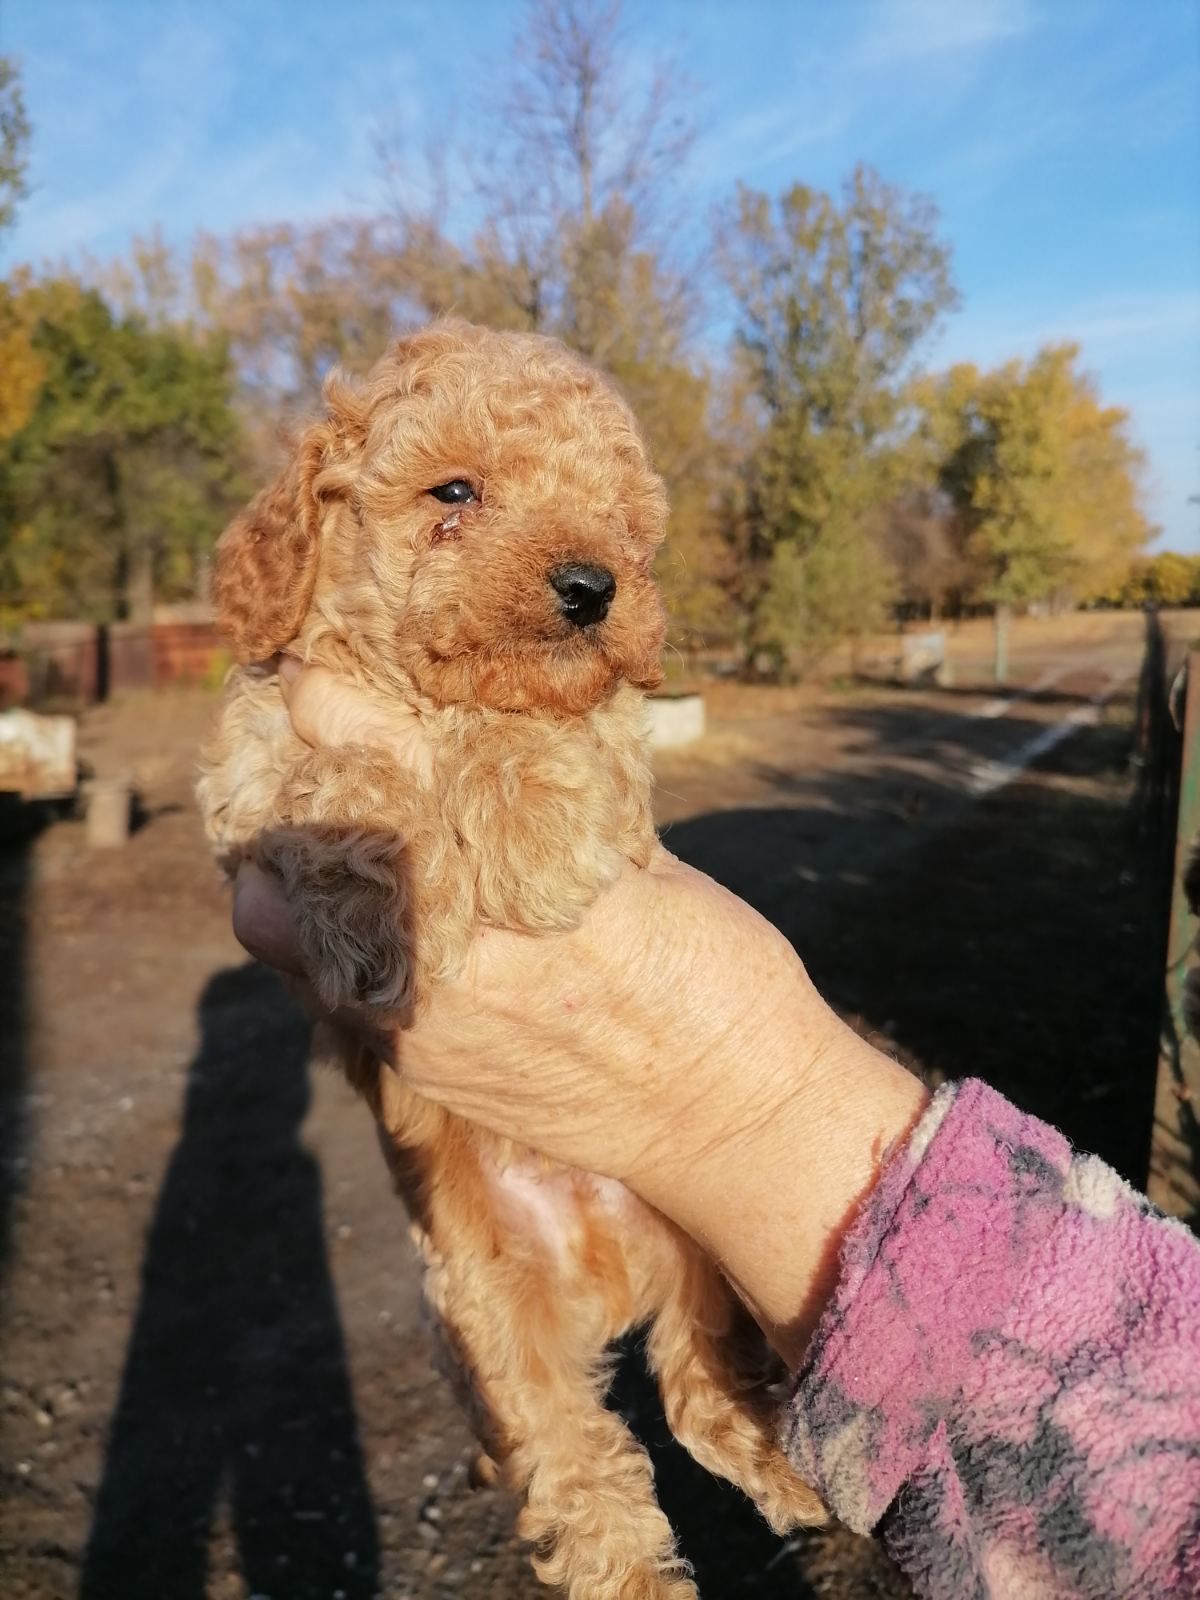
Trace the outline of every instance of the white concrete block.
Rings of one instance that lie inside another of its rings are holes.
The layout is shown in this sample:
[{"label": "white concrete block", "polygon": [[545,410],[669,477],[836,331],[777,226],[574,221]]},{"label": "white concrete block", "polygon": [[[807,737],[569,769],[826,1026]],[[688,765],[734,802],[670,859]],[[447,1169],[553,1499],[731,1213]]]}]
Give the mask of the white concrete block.
[{"label": "white concrete block", "polygon": [[704,735],[706,728],[704,698],[699,693],[682,695],[654,697],[647,700],[650,746],[656,749],[675,747],[690,743]]}]

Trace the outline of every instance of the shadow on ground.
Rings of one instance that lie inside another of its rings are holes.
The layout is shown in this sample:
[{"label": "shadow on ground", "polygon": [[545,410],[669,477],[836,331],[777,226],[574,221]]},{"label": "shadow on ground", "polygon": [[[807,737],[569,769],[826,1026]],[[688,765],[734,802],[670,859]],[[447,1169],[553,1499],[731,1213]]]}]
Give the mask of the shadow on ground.
[{"label": "shadow on ground", "polygon": [[0,793],[0,1018],[4,1022],[0,1029],[0,1286],[11,1249],[12,1204],[20,1185],[26,1140],[29,1006],[27,992],[28,890],[33,842],[39,827],[39,817],[16,796]]},{"label": "shadow on ground", "polygon": [[[962,773],[978,755],[978,742],[962,746],[962,724],[909,734],[902,706],[846,712],[868,743],[885,752],[868,782],[857,774],[785,775],[774,788],[782,804],[709,813],[673,825],[663,836],[670,849],[749,900],[789,937],[831,1003],[926,1070],[947,1076],[980,1075],[1139,1183],[1145,1179],[1161,979],[1159,944],[1161,850],[1131,806],[1128,725],[1118,718],[1078,732],[1027,776],[978,801],[964,800],[961,781],[939,781],[936,766]],[[887,752],[919,747],[934,763],[917,773],[888,763]]]},{"label": "shadow on ground", "polygon": [[218,1503],[227,1502],[247,1592],[299,1600],[367,1600],[378,1592],[377,1539],[325,1246],[319,1169],[298,1138],[309,1101],[308,1030],[272,976],[251,963],[217,973],[199,1004],[200,1047],[189,1069],[182,1134],[168,1166],[147,1242],[140,1296],[98,1493],[80,1593],[87,1600],[202,1600],[208,1592],[209,1544]]}]

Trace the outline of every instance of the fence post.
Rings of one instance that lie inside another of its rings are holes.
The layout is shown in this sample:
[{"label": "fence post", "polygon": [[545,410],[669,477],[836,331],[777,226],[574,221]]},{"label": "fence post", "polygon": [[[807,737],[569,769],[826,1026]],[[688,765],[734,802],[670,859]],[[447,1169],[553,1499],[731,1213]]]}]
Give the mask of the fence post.
[{"label": "fence post", "polygon": [[1200,1220],[1200,1045],[1188,1032],[1184,1014],[1184,986],[1189,971],[1200,962],[1196,946],[1200,922],[1190,911],[1183,889],[1183,875],[1191,851],[1200,836],[1200,650],[1188,656],[1186,692],[1173,871],[1171,882],[1168,944],[1148,1190],[1149,1198],[1164,1211],[1194,1223]]}]

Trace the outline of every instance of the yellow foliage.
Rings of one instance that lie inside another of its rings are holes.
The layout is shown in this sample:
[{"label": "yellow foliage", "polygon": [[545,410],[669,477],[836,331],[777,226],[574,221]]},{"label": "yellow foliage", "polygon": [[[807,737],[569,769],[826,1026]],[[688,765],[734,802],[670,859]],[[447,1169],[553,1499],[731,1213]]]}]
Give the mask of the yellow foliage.
[{"label": "yellow foliage", "polygon": [[1077,345],[1046,346],[1028,363],[1014,361],[990,373],[965,363],[918,386],[925,437],[939,481],[961,516],[966,553],[979,597],[1003,604],[1021,604],[1060,594],[1086,600],[1101,595],[1128,570],[1130,561],[1155,533],[1141,507],[1142,454],[1128,437],[1128,413],[1102,404],[1091,379],[1079,370]]},{"label": "yellow foliage", "polygon": [[0,375],[0,440],[9,438],[21,430],[30,418],[45,375],[44,364],[33,346],[29,283],[21,277],[10,283],[0,281]]}]

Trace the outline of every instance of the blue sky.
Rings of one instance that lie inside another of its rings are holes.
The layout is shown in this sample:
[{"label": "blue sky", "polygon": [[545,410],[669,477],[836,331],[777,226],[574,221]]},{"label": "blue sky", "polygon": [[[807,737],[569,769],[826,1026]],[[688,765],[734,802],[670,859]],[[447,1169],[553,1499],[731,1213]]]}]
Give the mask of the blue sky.
[{"label": "blue sky", "polygon": [[[1170,547],[1200,551],[1200,507],[1186,503],[1200,488],[1200,0],[625,0],[629,33],[643,58],[669,51],[693,82],[703,134],[686,178],[700,217],[740,179],[771,191],[797,180],[832,187],[862,158],[893,181],[926,191],[939,204],[964,302],[929,358],[996,363],[1053,338],[1077,338],[1107,400],[1128,407],[1149,457],[1148,506]],[[21,58],[33,128],[33,191],[5,253],[8,261],[118,252],[157,221],[172,239],[260,220],[303,220],[370,208],[378,189],[371,136],[381,126],[402,124],[416,143],[451,125],[469,133],[474,108],[501,89],[504,64],[525,8],[517,0],[0,0],[0,50]]]}]

